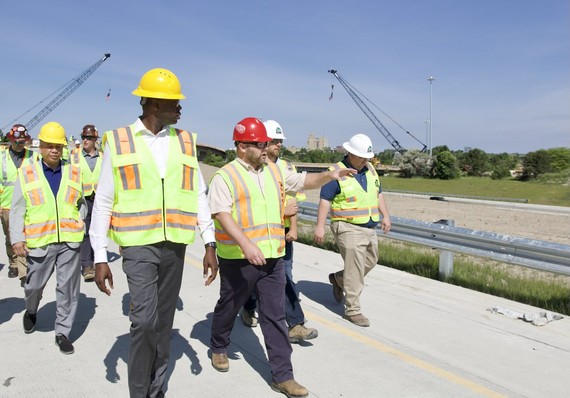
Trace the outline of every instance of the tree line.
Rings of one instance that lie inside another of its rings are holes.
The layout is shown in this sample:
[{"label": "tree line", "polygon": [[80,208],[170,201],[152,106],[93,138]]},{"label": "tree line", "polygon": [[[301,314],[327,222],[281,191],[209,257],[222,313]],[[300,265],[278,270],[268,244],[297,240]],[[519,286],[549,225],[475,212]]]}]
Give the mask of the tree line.
[{"label": "tree line", "polygon": [[[387,149],[379,153],[372,159],[374,163],[397,166],[401,170],[400,176],[405,178],[418,177],[441,179],[445,180],[458,178],[462,176],[472,176],[487,177],[498,179],[513,177],[523,181],[536,180],[567,182],[570,177],[570,148],[562,147],[547,149],[542,149],[524,154],[511,154],[507,153],[491,154],[477,148],[466,148],[462,150],[450,150],[446,145],[433,147],[431,159],[427,153],[416,150],[409,150],[402,154],[392,149]],[[283,158],[293,162],[314,163],[335,163],[341,160],[344,155],[331,149],[319,150],[308,150],[304,148],[297,152],[293,153],[284,147],[281,154]],[[203,160],[207,164],[220,167],[235,158],[235,150],[228,150],[225,159],[216,155],[209,155]],[[514,177],[510,172],[514,170]]]}]

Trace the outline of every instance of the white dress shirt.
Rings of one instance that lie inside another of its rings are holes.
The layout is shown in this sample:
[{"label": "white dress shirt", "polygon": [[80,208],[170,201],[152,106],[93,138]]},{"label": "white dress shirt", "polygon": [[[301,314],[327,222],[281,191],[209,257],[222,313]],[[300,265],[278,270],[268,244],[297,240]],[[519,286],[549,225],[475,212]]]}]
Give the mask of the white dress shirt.
[{"label": "white dress shirt", "polygon": [[[91,244],[94,251],[94,263],[107,262],[108,233],[115,194],[114,178],[110,156],[103,156],[99,181],[91,218],[90,235]],[[169,126],[165,126],[160,132],[155,135],[147,129],[139,118],[135,123],[133,134],[140,134],[152,153],[161,178],[165,175],[169,143]],[[204,243],[215,242],[214,226],[207,199],[207,187],[200,169],[198,168],[199,189],[198,194],[198,226]],[[109,154],[108,143],[105,143],[104,153]]]}]

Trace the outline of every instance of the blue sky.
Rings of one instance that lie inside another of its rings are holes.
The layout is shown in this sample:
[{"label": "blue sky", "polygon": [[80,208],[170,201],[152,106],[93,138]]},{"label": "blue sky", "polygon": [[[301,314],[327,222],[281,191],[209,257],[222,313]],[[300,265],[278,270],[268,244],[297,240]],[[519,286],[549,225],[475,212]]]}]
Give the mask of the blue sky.
[{"label": "blue sky", "polygon": [[[117,1],[1,1],[2,5],[0,45],[0,128],[6,125],[109,52],[112,56],[75,92],[30,133],[36,137],[41,124],[54,119],[64,125],[68,134],[79,135],[82,125],[93,122],[101,131],[131,124],[141,112],[137,98],[131,95],[144,71],[158,66],[170,69],[180,78],[186,98],[179,127],[198,133],[201,143],[227,148],[232,146],[231,135],[236,122],[249,115],[281,122],[289,146],[305,146],[309,134],[327,137],[331,146],[340,145],[356,132],[370,135],[376,152],[391,147],[327,70],[332,68],[388,115],[425,143],[430,93],[427,77],[433,74],[432,99],[432,146],[447,145],[452,149],[479,148],[491,153],[508,152],[524,153],[539,149],[570,145],[570,0],[508,0],[280,1]],[[373,106],[372,110],[404,148],[415,148],[419,145]],[[19,120],[26,124],[48,101]],[[104,99],[111,88],[111,102]],[[328,100],[334,83],[334,99]]]}]

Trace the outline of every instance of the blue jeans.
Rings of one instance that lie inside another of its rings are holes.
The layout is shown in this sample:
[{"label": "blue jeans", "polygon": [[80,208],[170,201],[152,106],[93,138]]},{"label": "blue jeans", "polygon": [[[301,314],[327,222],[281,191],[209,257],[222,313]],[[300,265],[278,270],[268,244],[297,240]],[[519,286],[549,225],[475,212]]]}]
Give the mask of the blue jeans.
[{"label": "blue jeans", "polygon": [[[286,242],[285,249],[285,255],[283,258],[283,263],[286,277],[285,294],[285,304],[286,320],[289,327],[292,327],[305,322],[305,316],[300,304],[295,282],[294,283],[292,274],[293,260],[293,242]],[[244,310],[255,310],[256,304],[255,288],[250,295],[244,306]],[[285,234],[288,231],[287,228]]]}]

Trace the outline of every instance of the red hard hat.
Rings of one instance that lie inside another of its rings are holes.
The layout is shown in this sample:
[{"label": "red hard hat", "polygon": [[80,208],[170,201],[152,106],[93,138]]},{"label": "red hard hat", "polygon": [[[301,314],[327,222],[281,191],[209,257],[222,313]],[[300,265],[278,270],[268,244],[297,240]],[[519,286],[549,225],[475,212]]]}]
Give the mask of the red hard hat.
[{"label": "red hard hat", "polygon": [[7,135],[7,137],[10,141],[14,142],[18,141],[19,142],[25,142],[31,139],[31,138],[25,126],[21,124],[15,124],[12,128]]},{"label": "red hard hat", "polygon": [[267,135],[266,129],[262,122],[258,119],[254,117],[247,117],[236,124],[233,133],[233,140],[243,142],[267,142],[271,140]]}]

